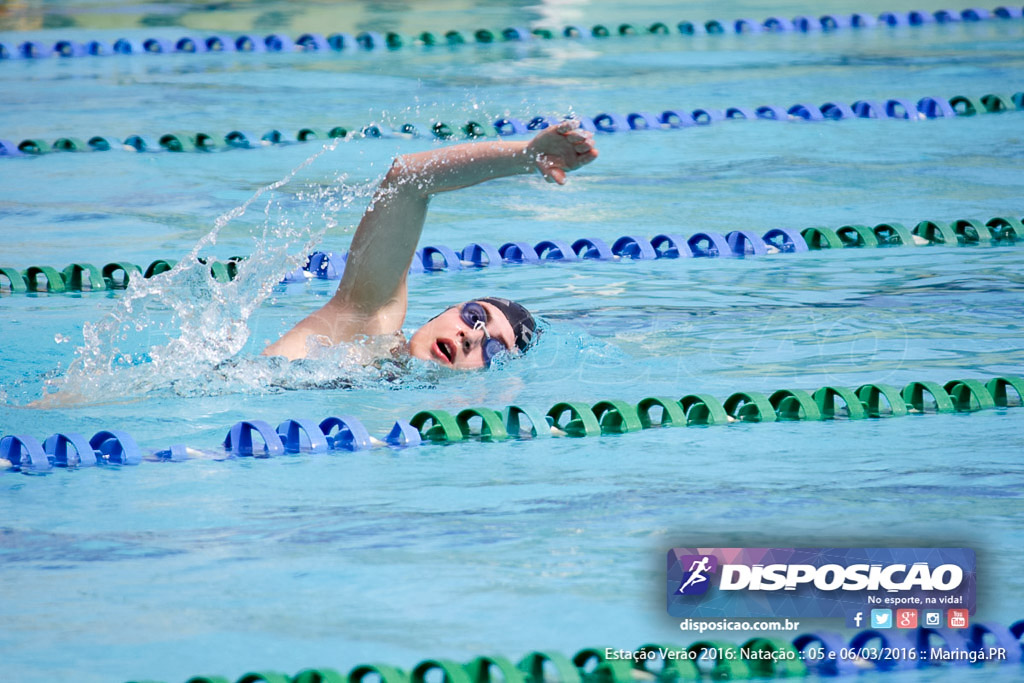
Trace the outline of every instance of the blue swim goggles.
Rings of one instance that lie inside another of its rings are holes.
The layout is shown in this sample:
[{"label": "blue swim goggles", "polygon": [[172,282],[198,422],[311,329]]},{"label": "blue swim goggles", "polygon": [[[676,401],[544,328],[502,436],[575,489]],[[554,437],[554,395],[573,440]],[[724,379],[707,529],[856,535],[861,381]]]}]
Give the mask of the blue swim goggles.
[{"label": "blue swim goggles", "polygon": [[463,304],[460,310],[460,317],[465,324],[475,330],[482,330],[485,338],[482,347],[482,355],[485,366],[489,366],[495,356],[502,353],[506,353],[510,350],[497,338],[491,337],[486,327],[489,320],[487,311],[481,303],[474,301]]}]

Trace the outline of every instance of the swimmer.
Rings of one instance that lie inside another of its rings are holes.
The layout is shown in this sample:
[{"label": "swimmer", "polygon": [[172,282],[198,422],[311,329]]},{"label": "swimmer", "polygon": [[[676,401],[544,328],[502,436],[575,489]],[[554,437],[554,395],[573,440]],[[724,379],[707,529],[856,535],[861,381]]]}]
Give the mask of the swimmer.
[{"label": "swimmer", "polygon": [[[496,178],[540,172],[546,181],[564,185],[567,173],[593,161],[599,155],[590,133],[580,129],[577,121],[568,120],[539,132],[532,140],[470,143],[398,157],[377,189],[355,232],[340,285],[331,300],[265,349],[262,355],[287,357],[290,361],[303,358],[318,345],[333,345],[363,337],[399,334],[407,312],[407,276],[424,224],[430,198],[436,194],[463,188]],[[468,369],[486,367],[496,354],[520,354],[530,346],[536,332],[536,322],[528,310],[516,302],[500,297],[484,297],[449,307],[417,330],[405,346],[409,355],[451,368]]]}]

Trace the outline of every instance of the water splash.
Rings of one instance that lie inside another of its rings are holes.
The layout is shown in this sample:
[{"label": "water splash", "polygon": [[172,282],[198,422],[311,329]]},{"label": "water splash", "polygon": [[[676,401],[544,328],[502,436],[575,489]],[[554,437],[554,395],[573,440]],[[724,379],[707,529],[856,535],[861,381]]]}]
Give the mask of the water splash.
[{"label": "water splash", "polygon": [[[334,216],[357,199],[371,195],[375,183],[350,185],[342,175],[329,185],[302,185],[285,199],[276,192],[293,182],[300,171],[337,146],[337,140],[306,159],[279,180],[257,190],[246,202],[215,219],[213,227],[172,270],[148,279],[134,278],[111,312],[96,322],[83,325],[83,342],[65,373],[45,381],[44,405],[60,405],[132,400],[153,392],[171,392],[178,395],[207,395],[241,391],[274,391],[295,373],[274,359],[237,357],[251,336],[249,318],[274,291],[284,273],[296,269],[336,223]],[[238,264],[237,276],[229,282],[216,282],[204,260],[215,260],[211,250],[223,229],[265,198],[263,223],[250,232],[254,245],[250,256]],[[324,370],[329,364],[330,374],[349,373],[363,357],[352,352],[348,363],[336,357],[319,365],[319,376],[307,380],[327,381]]]}]

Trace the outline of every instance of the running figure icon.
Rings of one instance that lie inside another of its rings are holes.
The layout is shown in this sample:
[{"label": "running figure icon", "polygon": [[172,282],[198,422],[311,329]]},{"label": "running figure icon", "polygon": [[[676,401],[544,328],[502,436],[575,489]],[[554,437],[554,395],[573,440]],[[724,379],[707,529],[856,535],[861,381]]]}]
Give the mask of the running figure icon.
[{"label": "running figure icon", "polygon": [[688,587],[702,583],[708,580],[705,574],[711,571],[709,564],[710,559],[709,556],[704,556],[699,560],[693,561],[689,569],[690,574],[684,583],[678,588],[678,593],[685,594]]}]

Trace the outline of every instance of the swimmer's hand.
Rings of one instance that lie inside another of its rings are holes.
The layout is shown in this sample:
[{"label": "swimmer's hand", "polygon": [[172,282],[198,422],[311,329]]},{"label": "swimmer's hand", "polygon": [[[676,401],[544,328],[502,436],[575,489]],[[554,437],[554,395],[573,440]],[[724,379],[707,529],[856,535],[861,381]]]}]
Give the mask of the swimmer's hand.
[{"label": "swimmer's hand", "polygon": [[575,170],[593,161],[599,156],[591,132],[579,129],[579,122],[575,120],[566,120],[556,126],[546,128],[534,137],[527,145],[527,153],[546,180],[561,185],[565,185],[567,172]]}]

